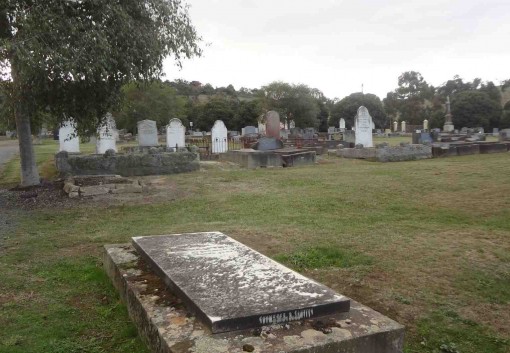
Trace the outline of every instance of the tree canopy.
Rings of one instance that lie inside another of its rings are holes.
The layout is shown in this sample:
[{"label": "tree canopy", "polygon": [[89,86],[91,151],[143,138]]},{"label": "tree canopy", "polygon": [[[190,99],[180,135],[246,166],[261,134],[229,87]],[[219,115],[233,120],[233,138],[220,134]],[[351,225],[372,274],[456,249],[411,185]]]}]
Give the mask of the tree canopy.
[{"label": "tree canopy", "polygon": [[502,112],[501,104],[490,97],[488,93],[483,91],[464,91],[454,96],[452,103],[452,114],[454,118],[454,124],[458,127],[483,127],[487,129],[498,126]]},{"label": "tree canopy", "polygon": [[34,185],[39,183],[31,141],[30,121],[41,111],[46,111],[61,121],[70,117],[77,123],[78,132],[89,135],[101,124],[106,112],[119,102],[120,87],[129,81],[154,79],[161,75],[163,59],[170,56],[181,66],[182,59],[202,54],[199,45],[200,39],[191,23],[186,5],[180,0],[71,1],[51,0],[40,1],[28,0],[6,0],[0,6],[0,64],[4,73],[10,70],[10,75],[3,75],[1,80],[13,82],[8,86],[10,100],[16,120],[20,146],[22,185]]},{"label": "tree canopy", "polygon": [[366,94],[359,92],[353,93],[334,104],[331,113],[330,125],[338,126],[340,118],[344,118],[346,123],[346,127],[354,127],[354,119],[360,106],[365,106],[368,110],[377,128],[383,128],[388,126],[388,120],[381,101],[380,98],[373,94]]}]

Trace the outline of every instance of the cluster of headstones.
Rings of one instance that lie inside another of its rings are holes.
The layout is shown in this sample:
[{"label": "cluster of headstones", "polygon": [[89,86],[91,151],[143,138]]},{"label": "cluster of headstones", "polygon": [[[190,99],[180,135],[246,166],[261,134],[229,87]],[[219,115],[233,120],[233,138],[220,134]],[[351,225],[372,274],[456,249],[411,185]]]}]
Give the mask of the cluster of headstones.
[{"label": "cluster of headstones", "polygon": [[[103,154],[108,150],[113,150],[117,153],[117,148],[116,144],[118,133],[113,117],[109,113],[106,118],[105,124],[98,129],[96,144],[96,153]],[[60,128],[59,133],[60,151],[65,151],[73,153],[80,153],[80,142],[74,122],[71,120],[65,122]],[[177,150],[185,147],[185,128],[180,119],[175,118],[170,120],[166,128],[166,142],[167,148]],[[158,137],[158,132],[156,122],[151,120],[142,120],[137,123],[138,137],[138,143],[140,147],[152,147],[159,146]],[[222,120],[217,120],[211,130],[212,148],[212,153],[222,153],[228,151],[228,133],[226,127]]]}]

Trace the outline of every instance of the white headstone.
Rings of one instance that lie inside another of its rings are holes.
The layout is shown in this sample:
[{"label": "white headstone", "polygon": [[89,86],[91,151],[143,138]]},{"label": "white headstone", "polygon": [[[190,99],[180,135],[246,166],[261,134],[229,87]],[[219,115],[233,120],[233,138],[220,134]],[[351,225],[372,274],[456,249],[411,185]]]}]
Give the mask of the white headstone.
[{"label": "white headstone", "polygon": [[151,120],[142,120],[137,123],[138,138],[138,142],[139,146],[158,146],[158,139],[156,122]]},{"label": "white headstone", "polygon": [[345,119],[343,118],[342,117],[339,121],[339,127],[342,131],[342,129],[345,130]]},{"label": "white headstone", "polygon": [[228,151],[228,141],[227,136],[228,132],[226,127],[222,120],[216,120],[212,129],[211,128],[212,148],[212,153],[224,153]]},{"label": "white headstone", "polygon": [[166,140],[168,148],[181,148],[185,147],[185,128],[180,119],[174,118],[169,121],[166,133]]},{"label": "white headstone", "polygon": [[365,147],[373,147],[372,126],[372,118],[369,113],[367,107],[361,106],[358,110],[355,119],[356,132],[355,135],[355,145],[361,144]]},{"label": "white headstone", "polygon": [[393,131],[396,132],[398,131],[398,122],[396,121],[394,121],[393,126]]},{"label": "white headstone", "polygon": [[406,123],[407,122],[403,121],[401,123],[401,131],[405,133],[406,131]]},{"label": "white headstone", "polygon": [[258,124],[258,130],[261,135],[265,135],[266,131],[266,124],[263,122],[259,121]]},{"label": "white headstone", "polygon": [[96,141],[96,153],[100,154],[104,154],[107,150],[112,149],[117,153],[116,140],[116,134],[118,134],[113,116],[109,112],[106,117],[105,124],[98,129],[98,135]]},{"label": "white headstone", "polygon": [[295,122],[294,120],[290,120],[289,125],[289,129],[294,129],[295,127]]},{"label": "white headstone", "polygon": [[424,130],[428,130],[428,125],[429,123],[427,119],[426,118],[423,122],[423,128]]},{"label": "white headstone", "polygon": [[59,138],[60,146],[59,151],[66,151],[72,153],[80,153],[80,143],[79,138],[76,134],[75,124],[71,121],[65,121],[59,130]]}]

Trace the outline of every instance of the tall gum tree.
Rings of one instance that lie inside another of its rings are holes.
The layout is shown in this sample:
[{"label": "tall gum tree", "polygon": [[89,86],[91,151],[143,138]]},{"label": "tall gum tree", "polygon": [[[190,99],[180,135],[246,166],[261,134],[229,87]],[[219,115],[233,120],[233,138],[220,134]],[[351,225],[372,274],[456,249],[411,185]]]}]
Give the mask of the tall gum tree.
[{"label": "tall gum tree", "polygon": [[121,85],[131,81],[149,81],[161,77],[163,59],[169,56],[180,66],[183,59],[201,55],[200,38],[191,22],[186,4],[180,0],[119,0],[105,1],[83,0],[3,0],[0,5],[0,79],[15,118],[20,148],[21,170],[21,186],[38,185],[40,181],[35,158],[31,134],[31,122],[42,112],[57,118],[60,123],[68,116],[77,124],[78,134],[92,134],[103,122],[106,112],[118,105]]}]

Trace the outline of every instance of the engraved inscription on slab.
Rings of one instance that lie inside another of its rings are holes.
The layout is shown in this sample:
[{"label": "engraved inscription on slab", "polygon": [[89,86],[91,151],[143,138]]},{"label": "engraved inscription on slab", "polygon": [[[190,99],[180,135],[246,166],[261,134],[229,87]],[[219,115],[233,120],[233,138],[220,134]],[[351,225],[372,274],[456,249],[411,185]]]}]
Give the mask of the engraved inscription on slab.
[{"label": "engraved inscription on slab", "polygon": [[212,333],[238,330],[317,317],[349,311],[350,300],[327,287],[299,274],[219,232],[208,232],[159,236],[137,237],[133,238],[133,245],[142,257],[177,295],[181,297],[200,319],[210,326]]}]

